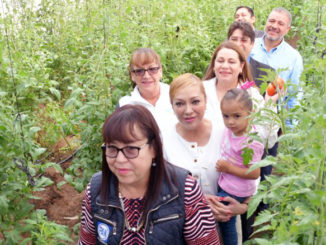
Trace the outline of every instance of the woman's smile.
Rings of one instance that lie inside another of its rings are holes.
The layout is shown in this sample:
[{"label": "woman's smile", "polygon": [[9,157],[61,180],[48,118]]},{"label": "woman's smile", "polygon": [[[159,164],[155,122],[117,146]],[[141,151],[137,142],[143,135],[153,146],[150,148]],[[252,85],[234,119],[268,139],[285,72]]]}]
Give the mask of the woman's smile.
[{"label": "woman's smile", "polygon": [[184,120],[188,123],[194,122],[193,121],[197,118],[194,116],[192,117],[185,117]]}]

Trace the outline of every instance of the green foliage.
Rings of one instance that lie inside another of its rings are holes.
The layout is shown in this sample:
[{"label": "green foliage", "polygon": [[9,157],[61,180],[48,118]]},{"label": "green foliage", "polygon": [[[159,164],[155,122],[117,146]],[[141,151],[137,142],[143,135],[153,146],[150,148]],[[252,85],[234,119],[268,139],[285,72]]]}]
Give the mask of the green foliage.
[{"label": "green foliage", "polygon": [[53,222],[48,221],[46,217],[46,210],[36,210],[29,219],[25,219],[24,232],[29,232],[30,235],[31,236],[23,240],[21,244],[27,244],[31,242],[33,244],[37,243],[38,244],[42,244],[46,245],[49,244],[53,245],[66,244],[73,241],[70,239],[70,233],[67,227],[62,225],[57,224]]},{"label": "green foliage", "polygon": [[[313,83],[308,83],[304,88],[304,95],[300,105],[293,109],[290,113],[291,118],[296,119],[298,123],[295,128],[289,129],[291,132],[280,137],[279,141],[281,145],[277,159],[267,158],[274,164],[276,175],[268,177],[266,181],[259,187],[259,193],[254,197],[249,209],[250,213],[254,211],[255,207],[262,200],[270,205],[269,211],[261,213],[255,223],[260,228],[256,231],[268,230],[272,236],[266,234],[266,239],[255,239],[254,242],[261,244],[279,244],[284,241],[292,242],[294,244],[326,244],[326,238],[325,232],[326,222],[325,198],[326,192],[326,160],[325,156],[326,148],[326,116],[326,96],[324,88],[325,80],[325,76],[322,79]],[[318,70],[319,66],[315,66],[314,71],[314,76],[325,72],[325,69]],[[319,60],[315,59],[317,64],[323,63],[325,68],[325,60]],[[304,76],[308,77],[311,73],[310,68],[305,72]],[[263,162],[258,165],[263,165]]]},{"label": "green foliage", "polygon": [[[17,0],[3,0],[4,6],[11,11],[2,11],[0,30],[0,179],[2,184],[0,188],[0,232],[3,237],[2,244],[57,244],[68,240],[66,230],[46,220],[43,211],[31,212],[32,208],[28,201],[32,192],[50,184],[50,180],[37,177],[47,166],[57,166],[44,158],[52,153],[52,146],[60,139],[75,135],[79,149],[73,165],[65,173],[66,180],[81,192],[92,175],[101,168],[101,127],[105,119],[114,109],[120,97],[130,92],[131,88],[127,68],[132,51],[140,47],[151,47],[159,53],[163,66],[164,82],[169,83],[179,74],[190,72],[202,77],[216,46],[225,39],[228,26],[233,20],[234,8],[239,5],[253,5],[257,19],[256,27],[261,30],[272,7],[282,6],[289,9],[293,15],[292,29],[288,38],[300,37],[296,45],[304,58],[305,70],[302,76],[304,95],[301,105],[288,112],[283,110],[280,115],[269,113],[259,114],[259,120],[274,120],[282,123],[285,134],[280,140],[280,153],[278,159],[268,158],[261,162],[260,166],[273,163],[278,174],[267,179],[250,205],[250,211],[262,198],[271,205],[271,209],[256,219],[260,229],[269,231],[267,239],[261,238],[254,241],[259,244],[280,244],[286,240],[290,244],[325,244],[325,209],[324,205],[325,187],[325,116],[326,62],[321,57],[326,51],[325,14],[325,1],[282,0],[228,1],[207,0],[153,1],[138,0],[114,1],[42,0],[38,7],[33,1]],[[298,120],[298,125],[292,128],[286,128],[284,122],[287,117]],[[30,236],[23,241],[23,232],[30,232]],[[54,233],[61,233],[63,237],[56,237]]]}]

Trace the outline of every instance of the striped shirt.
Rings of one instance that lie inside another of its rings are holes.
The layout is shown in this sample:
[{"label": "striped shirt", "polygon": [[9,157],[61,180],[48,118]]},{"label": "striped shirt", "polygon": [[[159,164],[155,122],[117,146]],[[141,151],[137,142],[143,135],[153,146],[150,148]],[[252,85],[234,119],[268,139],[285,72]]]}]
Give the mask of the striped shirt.
[{"label": "striped shirt", "polygon": [[[215,222],[210,208],[198,184],[193,177],[188,176],[185,183],[185,189],[184,206],[186,217],[183,232],[185,240],[187,244],[201,245],[212,244],[219,244],[219,240]],[[87,245],[96,244],[96,236],[95,227],[92,219],[90,191],[90,184],[88,184],[85,193],[82,208],[82,213],[80,235],[78,245]],[[141,206],[141,199],[129,199],[123,198],[125,213],[127,220],[132,227],[136,227],[141,214],[139,211]],[[144,226],[137,232],[131,232],[125,228],[123,234],[121,244],[125,245],[134,244],[145,244],[145,239]]]}]

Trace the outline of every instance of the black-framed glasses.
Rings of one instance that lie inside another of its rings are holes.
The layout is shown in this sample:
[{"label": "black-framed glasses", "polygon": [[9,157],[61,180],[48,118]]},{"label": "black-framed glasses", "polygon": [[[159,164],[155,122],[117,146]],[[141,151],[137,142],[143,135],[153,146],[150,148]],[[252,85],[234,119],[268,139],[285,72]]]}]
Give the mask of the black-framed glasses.
[{"label": "black-framed glasses", "polygon": [[137,76],[144,76],[144,75],[146,71],[151,75],[153,75],[157,73],[160,68],[161,67],[151,67],[147,69],[139,68],[141,69],[135,69],[130,72],[132,72]]},{"label": "black-framed glasses", "polygon": [[105,149],[105,153],[106,157],[112,158],[116,158],[118,155],[119,151],[121,151],[127,159],[133,159],[139,156],[139,152],[142,148],[148,144],[148,142],[146,142],[146,143],[138,147],[139,146],[126,146],[122,148],[119,148],[113,145],[102,145],[102,149]]}]

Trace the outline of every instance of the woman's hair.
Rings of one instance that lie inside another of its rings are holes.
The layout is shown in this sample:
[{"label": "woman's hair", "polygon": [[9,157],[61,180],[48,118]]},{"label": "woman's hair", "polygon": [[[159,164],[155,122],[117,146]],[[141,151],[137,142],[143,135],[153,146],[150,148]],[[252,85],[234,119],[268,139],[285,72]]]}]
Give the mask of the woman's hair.
[{"label": "woman's hair", "polygon": [[[131,56],[130,62],[128,67],[130,79],[131,79],[131,72],[133,71],[134,67],[135,66],[140,67],[147,64],[152,63],[156,63],[160,68],[161,66],[160,58],[159,56],[153,49],[149,48],[139,48],[134,51]],[[132,81],[133,86],[135,86],[135,85]]]},{"label": "woman's hair", "polygon": [[228,41],[232,35],[236,30],[240,30],[244,36],[249,37],[251,43],[254,43],[255,39],[255,33],[252,27],[249,23],[240,21],[234,21],[230,26],[228,32]]},{"label": "woman's hair", "polygon": [[251,98],[251,97],[247,91],[239,88],[235,88],[228,90],[221,100],[220,106],[222,107],[223,103],[227,103],[226,102],[231,100],[239,102],[245,109],[248,109],[248,111],[252,111],[253,107],[253,102]]},{"label": "woman's hair", "polygon": [[184,74],[179,76],[174,79],[170,85],[169,96],[170,94],[170,101],[172,105],[172,103],[174,98],[177,93],[185,87],[196,86],[200,88],[200,90],[204,96],[204,97],[206,101],[206,96],[205,89],[201,80],[195,75],[190,73],[186,73]]},{"label": "woman's hair", "polygon": [[215,60],[219,51],[225,48],[227,49],[231,49],[238,53],[240,63],[244,64],[242,71],[239,75],[239,79],[242,79],[243,82],[246,82],[247,80],[252,81],[253,79],[250,70],[247,60],[247,59],[242,49],[237,45],[229,41],[226,41],[219,45],[214,52],[209,66],[203,79],[204,80],[208,80],[215,77],[214,67],[215,63]]},{"label": "woman's hair", "polygon": [[[159,128],[154,118],[148,109],[140,105],[125,105],[115,110],[106,120],[102,129],[102,136],[105,144],[109,144],[114,141],[117,141],[125,143],[130,143],[139,140],[136,136],[134,131],[136,126],[140,130],[143,135],[147,138],[149,146],[154,148],[155,156],[153,160],[156,164],[156,166],[152,166],[150,170],[150,174],[148,186],[146,193],[143,199],[143,210],[144,214],[143,217],[145,218],[151,203],[156,200],[160,192],[161,185],[166,174],[165,163],[164,164],[162,145]],[[102,181],[100,193],[103,201],[107,202],[107,200],[109,189],[108,182],[109,184],[109,178],[116,178],[109,168],[106,159],[105,150],[102,151]]]}]

